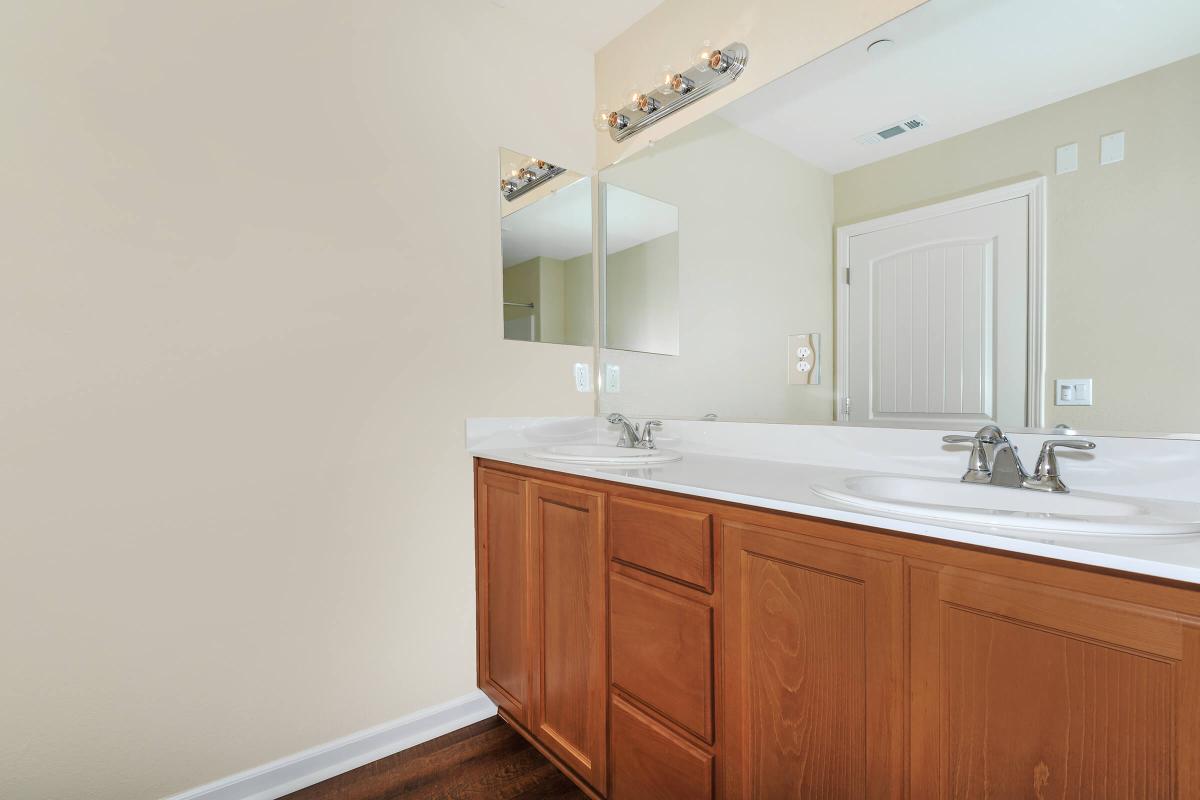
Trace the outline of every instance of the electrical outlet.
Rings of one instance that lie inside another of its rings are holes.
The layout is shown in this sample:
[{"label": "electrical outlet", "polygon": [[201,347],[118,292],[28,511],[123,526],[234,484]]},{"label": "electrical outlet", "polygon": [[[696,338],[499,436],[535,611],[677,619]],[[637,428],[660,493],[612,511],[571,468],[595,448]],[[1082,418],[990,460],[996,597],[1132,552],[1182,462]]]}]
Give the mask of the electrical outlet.
[{"label": "electrical outlet", "polygon": [[607,393],[619,393],[621,384],[620,379],[620,366],[615,364],[606,364],[604,376],[604,391]]},{"label": "electrical outlet", "polygon": [[791,335],[787,337],[787,360],[788,376],[787,383],[794,385],[814,385],[819,383],[819,334],[815,333]]},{"label": "electrical outlet", "polygon": [[573,371],[576,389],[578,392],[587,393],[592,391],[591,375],[590,366],[585,363],[575,363]]}]

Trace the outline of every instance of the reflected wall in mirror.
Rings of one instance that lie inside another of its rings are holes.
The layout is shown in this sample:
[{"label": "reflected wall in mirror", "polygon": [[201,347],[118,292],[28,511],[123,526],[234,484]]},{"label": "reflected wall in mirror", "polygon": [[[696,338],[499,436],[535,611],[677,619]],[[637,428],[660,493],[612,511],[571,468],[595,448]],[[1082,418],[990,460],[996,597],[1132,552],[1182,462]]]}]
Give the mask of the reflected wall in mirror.
[{"label": "reflected wall in mirror", "polygon": [[679,250],[679,230],[678,209],[669,203],[611,184],[604,184],[605,256],[603,278],[604,295],[602,343],[608,348],[671,355],[679,354]]},{"label": "reflected wall in mirror", "polygon": [[[1082,0],[932,0],[895,21],[760,89],[602,173],[601,178],[680,206],[680,358],[672,359],[606,350],[601,360],[622,365],[622,393],[601,396],[601,410],[661,416],[803,422],[969,427],[989,419],[1009,428],[1066,426],[1092,432],[1200,433],[1200,360],[1191,325],[1200,286],[1200,150],[1200,6],[1181,0],[1096,5]],[[788,385],[788,334],[820,332],[820,384]],[[867,47],[884,38],[891,47]]]},{"label": "reflected wall in mirror", "polygon": [[510,150],[500,149],[501,181],[511,180],[519,184],[527,179],[532,185],[513,198],[501,193],[501,233],[504,339],[578,345],[593,344],[592,197],[591,179],[566,170],[556,174],[547,164]]}]

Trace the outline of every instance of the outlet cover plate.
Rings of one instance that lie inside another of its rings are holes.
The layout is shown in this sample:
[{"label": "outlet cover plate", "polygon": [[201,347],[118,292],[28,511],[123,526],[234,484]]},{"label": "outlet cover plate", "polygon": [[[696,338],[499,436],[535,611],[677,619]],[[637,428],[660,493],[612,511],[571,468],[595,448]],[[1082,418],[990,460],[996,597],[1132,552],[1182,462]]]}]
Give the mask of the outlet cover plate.
[{"label": "outlet cover plate", "polygon": [[817,333],[788,335],[787,340],[787,366],[788,372],[787,383],[791,385],[815,385],[820,383],[819,341],[821,336]]}]

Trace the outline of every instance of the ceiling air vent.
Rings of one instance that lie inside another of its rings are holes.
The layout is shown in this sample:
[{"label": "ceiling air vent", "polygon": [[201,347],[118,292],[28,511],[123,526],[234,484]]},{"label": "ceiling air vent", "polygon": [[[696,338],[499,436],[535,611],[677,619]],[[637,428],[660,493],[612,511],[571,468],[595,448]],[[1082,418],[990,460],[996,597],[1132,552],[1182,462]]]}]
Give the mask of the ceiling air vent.
[{"label": "ceiling air vent", "polygon": [[866,134],[856,137],[857,142],[866,145],[879,143],[918,129],[926,127],[928,123],[922,116],[914,115]]}]

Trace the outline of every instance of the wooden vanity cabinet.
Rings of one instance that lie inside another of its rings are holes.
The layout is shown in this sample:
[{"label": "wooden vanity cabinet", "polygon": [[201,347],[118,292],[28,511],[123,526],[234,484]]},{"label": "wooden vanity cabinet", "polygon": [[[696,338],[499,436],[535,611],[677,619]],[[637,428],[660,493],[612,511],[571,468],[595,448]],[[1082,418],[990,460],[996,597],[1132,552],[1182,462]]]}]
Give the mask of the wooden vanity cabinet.
[{"label": "wooden vanity cabinet", "polygon": [[607,731],[606,574],[603,494],[598,492],[481,469],[477,471],[477,633],[479,685],[508,721],[593,795],[604,796],[607,782]]},{"label": "wooden vanity cabinet", "polygon": [[722,706],[724,796],[730,798],[901,798],[904,794],[904,669],[903,568],[901,556],[812,537],[827,526],[811,521],[801,533],[727,520],[722,526],[724,692]]},{"label": "wooden vanity cabinet", "polygon": [[[1036,564],[1027,577],[915,560],[910,564],[911,722],[911,781],[924,798],[1018,797],[1099,800],[1200,797],[1200,619],[1195,614],[1194,595],[1117,578],[1081,586],[1067,570]],[[1091,593],[1103,583],[1111,583],[1104,594]]]},{"label": "wooden vanity cabinet", "polygon": [[477,668],[479,686],[511,721],[528,728],[532,685],[531,609],[532,603],[530,534],[528,523],[528,481],[490,470],[478,470],[476,484]]},{"label": "wooden vanity cabinet", "polygon": [[1189,800],[1200,797],[1200,589],[1179,584],[613,484],[488,462],[478,473],[479,682],[505,716],[593,796],[619,800],[688,800],[770,798],[1005,798]]},{"label": "wooden vanity cabinet", "polygon": [[533,670],[533,693],[530,728],[533,736],[599,793],[605,793],[607,769],[606,573],[602,494],[534,481],[530,488],[532,548]]}]

